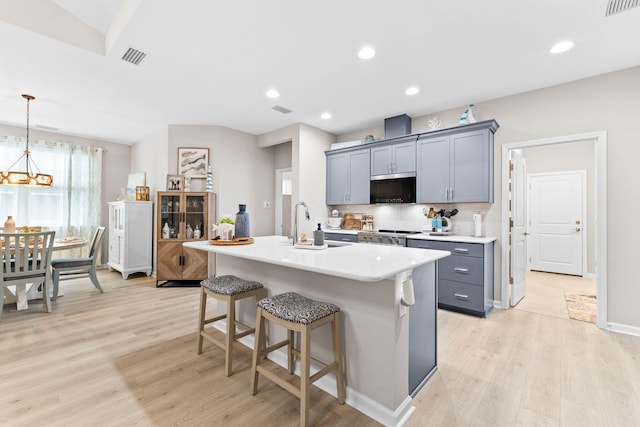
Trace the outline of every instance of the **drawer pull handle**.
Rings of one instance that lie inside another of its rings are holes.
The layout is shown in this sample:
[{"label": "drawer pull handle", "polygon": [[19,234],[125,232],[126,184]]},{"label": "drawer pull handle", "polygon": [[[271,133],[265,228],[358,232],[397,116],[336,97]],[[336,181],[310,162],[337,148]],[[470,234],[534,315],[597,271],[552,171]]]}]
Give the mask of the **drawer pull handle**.
[{"label": "drawer pull handle", "polygon": [[465,248],[454,248],[455,253],[456,252],[460,252],[467,253],[469,250]]},{"label": "drawer pull handle", "polygon": [[460,268],[456,267],[455,269],[454,267],[454,271],[458,272],[459,273],[467,273],[469,270],[466,268]]},{"label": "drawer pull handle", "polygon": [[454,296],[455,298],[466,301],[468,300],[468,295],[460,294],[455,293]]}]

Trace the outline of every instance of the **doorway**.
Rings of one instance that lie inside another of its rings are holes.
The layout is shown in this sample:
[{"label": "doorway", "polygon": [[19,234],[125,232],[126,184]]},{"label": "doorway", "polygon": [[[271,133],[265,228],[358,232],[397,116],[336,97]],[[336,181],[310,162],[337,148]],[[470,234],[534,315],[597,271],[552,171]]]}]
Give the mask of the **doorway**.
[{"label": "doorway", "polygon": [[[595,248],[594,259],[597,301],[597,326],[601,328],[607,328],[607,249],[606,245],[607,237],[607,215],[606,211],[607,203],[607,178],[606,165],[607,139],[605,131],[597,132],[502,144],[502,177],[509,177],[509,159],[512,150],[520,150],[533,147],[539,147],[570,143],[588,143],[593,144],[594,158],[595,184],[594,193],[595,229],[591,231],[595,240]],[[502,226],[501,285],[501,308],[509,308],[509,303],[511,288],[509,281],[509,274],[511,267],[509,239],[510,229],[508,220],[504,220]],[[502,187],[502,218],[508,219],[510,215],[510,201],[512,196],[509,184],[505,182]]]},{"label": "doorway", "polygon": [[275,205],[275,235],[287,236],[291,235],[291,220],[292,208],[291,204],[292,186],[292,168],[282,168],[280,169],[276,169],[276,181],[275,186],[276,190]]}]

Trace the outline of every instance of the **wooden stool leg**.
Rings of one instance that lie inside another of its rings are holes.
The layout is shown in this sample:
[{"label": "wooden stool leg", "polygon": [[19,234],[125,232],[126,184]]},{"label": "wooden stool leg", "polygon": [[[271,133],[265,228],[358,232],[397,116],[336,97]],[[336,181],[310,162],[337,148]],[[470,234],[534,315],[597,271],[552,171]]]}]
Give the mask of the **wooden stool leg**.
[{"label": "wooden stool leg", "polygon": [[300,338],[301,363],[300,382],[300,425],[304,427],[309,426],[309,407],[310,399],[309,395],[310,383],[310,340],[311,328],[307,326],[306,328],[301,331]]},{"label": "wooden stool leg", "polygon": [[[255,342],[258,342],[259,349],[266,349],[266,331],[263,326],[263,332],[259,337],[257,327],[258,319],[256,315],[256,325],[254,329],[254,349],[255,347]],[[256,305],[262,298],[262,290],[260,290],[259,293],[256,293]],[[259,358],[266,358],[266,355],[259,354]],[[257,311],[260,311],[259,307]],[[257,341],[260,340],[260,342]]]},{"label": "wooden stool leg", "polygon": [[288,345],[287,349],[288,363],[288,370],[289,374],[293,374],[295,369],[295,354],[292,352],[295,347],[295,333],[292,329],[288,329]]},{"label": "wooden stool leg", "polygon": [[232,352],[235,333],[235,298],[231,296],[227,298],[227,330],[225,340],[226,338],[225,362],[226,372],[226,376],[231,376],[232,372]]},{"label": "wooden stool leg", "polygon": [[346,396],[345,383],[342,359],[342,355],[340,341],[340,313],[338,312],[333,314],[334,318],[331,324],[333,340],[334,358],[337,365],[336,368],[336,375],[338,402],[344,405]]},{"label": "wooden stool leg", "polygon": [[264,319],[262,316],[262,310],[259,306],[257,309],[254,345],[254,349],[252,361],[252,373],[250,383],[251,395],[255,395],[257,393],[258,379],[258,374],[257,367],[260,362],[263,350],[266,346],[265,333],[265,324]]},{"label": "wooden stool leg", "polygon": [[197,354],[201,354],[203,345],[203,338],[202,334],[204,329],[204,323],[205,319],[207,298],[207,294],[204,288],[205,287],[201,287],[200,306],[199,310],[198,329],[198,336],[197,343],[198,347],[197,350]]}]

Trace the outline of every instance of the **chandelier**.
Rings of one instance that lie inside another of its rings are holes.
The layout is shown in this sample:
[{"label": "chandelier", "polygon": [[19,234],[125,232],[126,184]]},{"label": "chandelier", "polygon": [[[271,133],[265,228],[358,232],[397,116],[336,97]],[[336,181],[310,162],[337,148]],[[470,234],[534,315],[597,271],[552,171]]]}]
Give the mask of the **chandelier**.
[{"label": "chandelier", "polygon": [[[26,139],[26,147],[23,155],[19,158],[5,171],[0,171],[0,184],[11,185],[48,186],[53,186],[53,176],[41,173],[39,169],[31,157],[29,149],[29,105],[30,101],[36,98],[26,94],[22,94],[22,97],[27,100],[27,116]],[[12,171],[11,169],[23,159],[25,159],[25,171]]]}]

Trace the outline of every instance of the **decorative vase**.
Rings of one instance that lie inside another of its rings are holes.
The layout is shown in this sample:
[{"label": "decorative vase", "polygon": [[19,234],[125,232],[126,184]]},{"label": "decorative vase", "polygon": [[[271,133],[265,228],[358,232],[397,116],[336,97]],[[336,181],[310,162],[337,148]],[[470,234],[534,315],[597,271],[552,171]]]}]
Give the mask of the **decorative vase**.
[{"label": "decorative vase", "polygon": [[213,186],[212,169],[211,165],[208,165],[207,171],[206,184],[206,191],[209,192],[213,192]]},{"label": "decorative vase", "polygon": [[246,204],[239,204],[239,211],[236,215],[235,226],[235,238],[246,237],[250,237],[249,215],[246,211]]},{"label": "decorative vase", "polygon": [[15,223],[12,217],[13,216],[8,216],[8,217],[4,224],[4,233],[15,233],[16,229],[15,227]]}]

